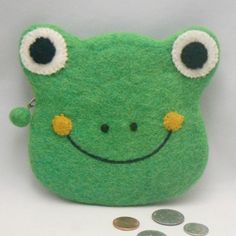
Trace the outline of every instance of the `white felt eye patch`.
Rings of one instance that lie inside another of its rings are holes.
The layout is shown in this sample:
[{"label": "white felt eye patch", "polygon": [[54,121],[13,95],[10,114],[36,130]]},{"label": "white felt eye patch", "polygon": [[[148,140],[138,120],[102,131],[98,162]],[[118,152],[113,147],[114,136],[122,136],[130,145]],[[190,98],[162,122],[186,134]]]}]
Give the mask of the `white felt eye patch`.
[{"label": "white felt eye patch", "polygon": [[192,30],[184,33],[178,37],[175,41],[173,45],[172,52],[172,59],[176,67],[181,73],[187,77],[192,78],[199,78],[205,76],[210,73],[217,63],[219,59],[219,50],[216,41],[210,35],[205,32],[198,30]]},{"label": "white felt eye patch", "polygon": [[53,29],[42,27],[29,32],[24,36],[21,42],[20,49],[20,54],[21,60],[26,69],[34,73],[44,75],[49,75],[54,73],[58,71],[64,67],[68,58],[67,50],[67,46],[65,41],[62,35]]}]

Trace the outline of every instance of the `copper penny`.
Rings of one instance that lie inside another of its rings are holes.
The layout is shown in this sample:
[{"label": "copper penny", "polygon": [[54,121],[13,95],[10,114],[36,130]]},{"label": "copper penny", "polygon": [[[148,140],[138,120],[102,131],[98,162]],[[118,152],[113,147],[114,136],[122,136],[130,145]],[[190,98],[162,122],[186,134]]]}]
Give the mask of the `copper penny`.
[{"label": "copper penny", "polygon": [[130,231],[134,230],[138,228],[140,224],[138,220],[134,218],[125,216],[121,217],[119,217],[113,220],[113,223],[114,227],[120,230],[126,231]]}]

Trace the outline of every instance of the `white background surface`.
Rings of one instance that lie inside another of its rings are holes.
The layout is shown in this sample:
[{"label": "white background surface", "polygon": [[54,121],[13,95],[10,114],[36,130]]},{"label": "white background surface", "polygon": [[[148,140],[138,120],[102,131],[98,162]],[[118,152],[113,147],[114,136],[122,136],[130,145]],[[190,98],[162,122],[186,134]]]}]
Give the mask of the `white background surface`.
[{"label": "white background surface", "polygon": [[[5,236],[79,236],[135,236],[140,230],[149,229],[158,229],[170,236],[176,236],[185,235],[182,229],[183,225],[175,227],[160,226],[151,221],[151,213],[156,209],[164,207],[174,208],[183,212],[187,222],[193,221],[205,223],[210,229],[210,236],[235,236],[236,204],[236,158],[235,154],[236,142],[236,10],[236,0],[180,0],[176,1],[166,0],[76,0],[60,1],[26,0],[22,1],[0,0],[0,70],[1,74],[0,83],[0,198],[0,235]],[[210,155],[209,163],[205,174],[198,184],[188,193],[176,201],[154,206],[123,208],[116,208],[81,205],[62,200],[49,193],[37,182],[32,174],[28,160],[27,147],[27,128],[19,129],[10,124],[8,120],[8,114],[12,107],[25,105],[32,96],[31,89],[20,68],[17,53],[19,37],[23,29],[29,25],[38,22],[45,22],[57,24],[69,32],[77,34],[84,38],[107,32],[122,31],[134,32],[151,36],[157,38],[163,38],[183,28],[193,25],[202,25],[207,26],[218,35],[221,45],[222,55],[220,67],[212,81],[202,97],[202,109],[209,137]],[[141,223],[140,229],[132,232],[124,232],[114,229],[111,223],[113,218],[124,215],[137,217]]]}]

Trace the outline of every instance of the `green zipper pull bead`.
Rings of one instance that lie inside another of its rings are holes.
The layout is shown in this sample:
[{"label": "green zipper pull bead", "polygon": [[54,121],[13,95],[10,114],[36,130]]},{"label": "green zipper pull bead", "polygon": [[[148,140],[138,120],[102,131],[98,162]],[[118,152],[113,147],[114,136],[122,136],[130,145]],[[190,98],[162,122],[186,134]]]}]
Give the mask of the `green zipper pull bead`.
[{"label": "green zipper pull bead", "polygon": [[10,113],[9,117],[12,123],[17,126],[19,127],[23,127],[27,126],[30,122],[31,118],[31,114],[29,108],[23,107],[16,107],[18,108],[14,108]]}]

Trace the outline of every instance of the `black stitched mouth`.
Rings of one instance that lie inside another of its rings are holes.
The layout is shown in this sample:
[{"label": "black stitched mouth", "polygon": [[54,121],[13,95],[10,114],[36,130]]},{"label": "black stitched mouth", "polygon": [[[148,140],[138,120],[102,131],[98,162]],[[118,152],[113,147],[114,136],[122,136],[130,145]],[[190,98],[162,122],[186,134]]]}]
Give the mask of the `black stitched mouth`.
[{"label": "black stitched mouth", "polygon": [[169,131],[163,140],[158,147],[148,154],[144,156],[132,159],[126,160],[112,160],[102,157],[92,154],[80,147],[80,145],[75,142],[69,134],[67,137],[68,139],[74,147],[78,149],[79,151],[92,158],[96,160],[112,164],[128,164],[135,163],[141,161],[143,161],[149,158],[155,154],[156,154],[163,148],[170,138],[172,133],[173,132]]}]

